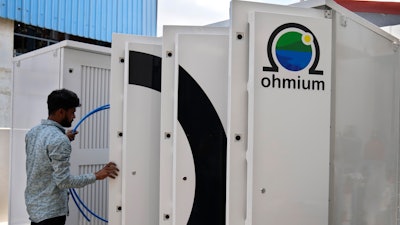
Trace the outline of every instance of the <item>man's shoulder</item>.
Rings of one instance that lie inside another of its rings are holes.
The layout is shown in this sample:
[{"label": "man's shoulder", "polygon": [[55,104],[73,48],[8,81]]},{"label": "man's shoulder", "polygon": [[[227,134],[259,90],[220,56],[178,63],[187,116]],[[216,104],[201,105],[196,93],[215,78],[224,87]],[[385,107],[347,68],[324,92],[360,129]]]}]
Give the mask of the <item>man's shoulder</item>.
[{"label": "man's shoulder", "polygon": [[43,124],[39,124],[33,127],[29,130],[28,131],[26,135],[26,136],[30,136],[35,134],[43,128],[42,125]]},{"label": "man's shoulder", "polygon": [[50,123],[46,123],[42,121],[42,123],[35,126],[28,131],[26,135],[28,137],[40,135],[41,135],[49,136],[47,135],[55,136],[53,135],[60,136],[64,136],[64,135],[61,129],[56,126]]}]

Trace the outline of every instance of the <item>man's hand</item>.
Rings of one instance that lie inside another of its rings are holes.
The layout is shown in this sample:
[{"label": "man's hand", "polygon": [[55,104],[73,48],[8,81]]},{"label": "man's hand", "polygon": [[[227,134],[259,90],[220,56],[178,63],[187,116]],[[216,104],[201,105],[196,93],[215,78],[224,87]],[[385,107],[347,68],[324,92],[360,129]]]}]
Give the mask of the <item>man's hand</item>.
[{"label": "man's hand", "polygon": [[75,135],[78,134],[78,131],[75,131],[75,132],[72,130],[67,130],[66,134],[69,139],[71,142],[75,139]]},{"label": "man's hand", "polygon": [[115,179],[118,175],[119,170],[116,165],[115,163],[111,162],[110,161],[107,165],[100,170],[95,173],[96,177],[96,180],[102,180],[108,177]]}]

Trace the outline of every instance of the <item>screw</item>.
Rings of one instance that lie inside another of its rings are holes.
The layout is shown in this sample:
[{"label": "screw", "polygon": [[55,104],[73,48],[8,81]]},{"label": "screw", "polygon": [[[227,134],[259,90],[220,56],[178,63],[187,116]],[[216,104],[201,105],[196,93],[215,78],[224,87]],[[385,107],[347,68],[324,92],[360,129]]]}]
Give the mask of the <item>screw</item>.
[{"label": "screw", "polygon": [[173,55],[171,51],[167,51],[167,57],[172,57],[172,55]]},{"label": "screw", "polygon": [[171,134],[167,132],[165,134],[165,138],[167,139],[171,138]]},{"label": "screw", "polygon": [[325,18],[331,19],[332,17],[332,11],[330,10],[325,10],[324,14]]},{"label": "screw", "polygon": [[124,58],[120,57],[122,58],[119,59],[120,63],[124,63]]},{"label": "screw", "polygon": [[73,73],[73,68],[69,68],[69,73]]},{"label": "screw", "polygon": [[123,132],[118,132],[118,137],[122,137],[123,136]]},{"label": "screw", "polygon": [[168,220],[170,217],[170,215],[168,214],[164,214],[164,220]]},{"label": "screw", "polygon": [[264,194],[266,193],[266,189],[265,188],[261,188],[261,193]]},{"label": "screw", "polygon": [[243,39],[244,35],[243,33],[239,32],[237,34],[237,39],[239,40]]},{"label": "screw", "polygon": [[237,134],[235,136],[235,140],[238,141],[242,140],[241,139],[241,135]]},{"label": "screw", "polygon": [[186,181],[187,179],[187,177],[183,177],[183,180]]}]

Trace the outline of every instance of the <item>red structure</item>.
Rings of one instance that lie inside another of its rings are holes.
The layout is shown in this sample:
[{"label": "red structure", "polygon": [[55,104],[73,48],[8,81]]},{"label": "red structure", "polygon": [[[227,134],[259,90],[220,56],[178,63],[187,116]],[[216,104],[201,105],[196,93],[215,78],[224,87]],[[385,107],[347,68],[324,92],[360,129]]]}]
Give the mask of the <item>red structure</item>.
[{"label": "red structure", "polygon": [[389,14],[400,15],[400,2],[380,1],[357,0],[356,0],[335,0],[337,3],[350,10],[351,11],[355,12],[376,13]]}]

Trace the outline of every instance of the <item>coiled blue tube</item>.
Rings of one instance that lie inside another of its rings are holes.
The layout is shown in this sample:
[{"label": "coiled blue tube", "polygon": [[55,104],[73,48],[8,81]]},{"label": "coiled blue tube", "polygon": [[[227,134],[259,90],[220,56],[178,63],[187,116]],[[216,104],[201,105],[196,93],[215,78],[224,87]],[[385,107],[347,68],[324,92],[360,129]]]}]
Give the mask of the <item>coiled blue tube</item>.
[{"label": "coiled blue tube", "polygon": [[[89,209],[80,198],[76,191],[75,190],[71,188],[72,189],[69,189],[74,202],[78,208],[80,212],[85,218],[86,220],[90,222],[90,220],[86,214],[83,211],[79,204],[80,203],[87,211],[95,217],[104,222],[108,223],[109,222],[105,219],[99,216]],[[110,107],[110,104],[106,104],[106,105],[101,106],[91,111],[82,118],[81,118],[73,129],[72,131],[75,132],[82,122],[90,116],[100,111],[111,108]],[[79,203],[77,202],[78,199]]]}]

